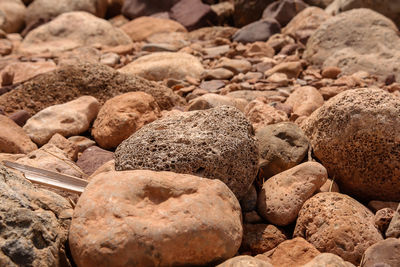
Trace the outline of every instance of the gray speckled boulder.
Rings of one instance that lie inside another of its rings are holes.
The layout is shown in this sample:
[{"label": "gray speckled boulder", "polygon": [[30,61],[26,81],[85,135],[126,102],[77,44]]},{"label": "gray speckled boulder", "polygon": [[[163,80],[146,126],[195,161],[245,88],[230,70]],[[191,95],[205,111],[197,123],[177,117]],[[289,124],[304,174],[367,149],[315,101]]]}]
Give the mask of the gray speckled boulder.
[{"label": "gray speckled boulder", "polygon": [[223,106],[202,111],[185,112],[177,115],[158,120],[146,125],[119,145],[115,154],[115,164],[116,170],[124,170],[147,169],[159,171],[171,171],[179,173],[186,173],[213,179],[220,179],[230,188],[239,200],[246,194],[255,178],[257,172],[258,152],[253,135],[253,128],[242,112],[233,107]]}]

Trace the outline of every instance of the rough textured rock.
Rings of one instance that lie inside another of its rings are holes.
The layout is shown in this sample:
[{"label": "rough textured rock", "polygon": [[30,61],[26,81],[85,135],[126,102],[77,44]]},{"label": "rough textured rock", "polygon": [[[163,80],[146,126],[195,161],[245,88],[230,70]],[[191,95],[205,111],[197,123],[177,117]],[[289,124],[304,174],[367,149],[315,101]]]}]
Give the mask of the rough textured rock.
[{"label": "rough textured rock", "polygon": [[161,117],[160,108],[152,96],[143,92],[130,92],[115,97],[107,101],[101,108],[92,128],[92,134],[98,144],[105,149],[115,148],[124,140],[143,126]]},{"label": "rough textured rock", "polygon": [[106,12],[108,1],[106,0],[71,0],[67,1],[49,0],[35,0],[29,5],[27,9],[27,13],[25,17],[25,21],[27,25],[29,25],[43,21],[47,22],[61,14],[74,11],[84,11],[92,14],[102,18]]},{"label": "rough textured rock", "polygon": [[215,14],[211,9],[210,5],[205,4],[200,0],[181,0],[171,8],[170,13],[171,18],[177,21],[187,28],[190,31],[201,27],[208,26],[213,19],[214,21]]},{"label": "rough textured rock", "polygon": [[69,225],[72,212],[72,208],[68,201],[57,194],[44,190],[37,189],[22,176],[15,174],[0,164],[0,198],[1,208],[0,215],[2,219],[1,224],[2,230],[0,236],[0,266],[70,266],[69,261],[66,256],[64,244],[67,238]]},{"label": "rough textured rock", "polygon": [[380,233],[385,233],[395,213],[396,212],[392,209],[388,208],[384,208],[377,211],[374,217],[374,223],[377,228],[382,232]]},{"label": "rough textured rock", "polygon": [[157,13],[164,12],[168,12],[173,5],[180,0],[125,0],[122,7],[122,14],[128,18],[133,19],[143,16],[148,16]]},{"label": "rough textured rock", "polygon": [[293,114],[299,116],[308,116],[318,108],[324,104],[324,100],[320,92],[315,88],[311,86],[304,86],[297,88],[294,92],[290,94],[285,103],[293,107]]},{"label": "rough textured rock", "polygon": [[47,52],[61,52],[87,45],[99,44],[105,46],[129,45],[131,42],[130,38],[123,31],[112,26],[109,22],[82,11],[75,11],[62,14],[55,19],[31,31],[24,39],[19,49],[23,53],[30,53],[28,54]]},{"label": "rough textured rock", "polygon": [[141,57],[120,69],[118,70],[122,73],[138,75],[149,80],[153,80],[158,81],[169,78],[178,79],[178,80],[183,79],[187,76],[190,76],[194,78],[200,78],[201,74],[203,73],[204,69],[198,58],[186,53],[160,52],[158,53],[154,53]]},{"label": "rough textured rock", "polygon": [[96,97],[102,104],[107,100],[115,96],[132,91],[141,91],[152,95],[156,100],[161,109],[170,109],[175,105],[179,105],[183,101],[170,89],[164,86],[146,80],[142,78],[119,73],[111,68],[98,64],[78,64],[72,65],[64,66],[54,71],[40,75],[9,92],[0,96],[0,105],[6,113],[11,113],[17,110],[24,109],[32,114],[52,105],[61,104],[75,99],[84,95],[90,95]]},{"label": "rough textured rock", "polygon": [[399,238],[400,236],[400,205],[399,205],[396,210],[392,219],[386,232],[386,237],[390,237]]},{"label": "rough textured rock", "polygon": [[17,154],[21,153],[23,154],[28,153],[38,148],[35,143],[33,143],[25,131],[12,120],[4,115],[0,115],[0,153],[10,153]]},{"label": "rough textured rock", "polygon": [[284,226],[291,224],[295,221],[301,208],[305,201],[311,197],[327,180],[327,174],[326,170],[321,164],[314,162],[306,162],[278,174],[270,178],[264,182],[262,189],[258,197],[258,213],[267,220],[275,225]]},{"label": "rough textured rock", "polygon": [[289,122],[281,122],[260,128],[256,133],[257,146],[258,146],[260,153],[259,167],[262,177],[266,179],[279,173],[294,167],[302,161],[306,155],[309,148],[309,143],[308,139],[302,131],[296,124]]},{"label": "rough textured rock", "polygon": [[148,38],[155,34],[163,33],[182,32],[187,32],[184,26],[177,22],[172,20],[164,19],[153,17],[140,17],[125,24],[120,28],[134,41],[144,41]]},{"label": "rough textured rock", "polygon": [[330,177],[334,177],[341,190],[359,198],[371,200],[400,201],[400,181],[395,177],[400,177],[400,134],[398,130],[400,126],[400,103],[394,96],[380,89],[356,89],[346,91],[332,98],[310,116],[302,125],[303,130],[309,138],[316,156],[327,169]]},{"label": "rough textured rock", "polygon": [[75,161],[77,160],[78,150],[78,146],[74,143],[70,141],[63,136],[57,133],[53,135],[49,141],[48,144],[52,144],[54,145],[63,151],[64,151],[67,156],[70,160]]},{"label": "rough textured rock", "polygon": [[81,154],[76,164],[81,168],[84,173],[88,175],[92,175],[97,169],[107,162],[108,162],[114,158],[114,153],[100,148],[96,146],[92,146],[88,148]]},{"label": "rough textured rock", "polygon": [[34,142],[40,145],[47,143],[54,134],[58,133],[66,137],[80,134],[88,130],[91,123],[96,117],[100,109],[100,104],[98,100],[91,96],[83,96],[65,104],[55,105],[47,108],[37,113],[27,121],[23,128],[25,131]]},{"label": "rough textured rock", "polygon": [[255,178],[257,171],[258,152],[252,133],[252,127],[242,113],[234,107],[222,106],[216,108],[200,111],[185,112],[158,120],[146,125],[118,146],[115,153],[116,165],[116,170],[148,169],[160,171],[162,170],[193,174],[202,177],[223,180],[240,200],[247,192]]},{"label": "rough textured rock", "polygon": [[273,2],[273,0],[234,0],[234,23],[236,27],[242,27],[257,20],[261,18],[263,11],[268,5],[269,4]]},{"label": "rough textured rock", "polygon": [[[347,261],[357,265],[361,260],[363,254],[368,247],[382,240],[382,236],[373,224],[373,215],[368,209],[358,202],[347,195],[331,192],[317,194],[305,202],[299,214],[294,232],[294,236],[304,237],[321,252],[327,252],[335,254]],[[319,226],[324,225],[324,227]]]},{"label": "rough textured rock", "polygon": [[217,263],[233,257],[239,248],[242,237],[241,212],[239,204],[235,197],[225,184],[217,180],[203,179],[190,175],[167,172],[137,171],[111,172],[100,174],[93,178],[85,191],[80,198],[75,210],[70,230],[69,241],[73,257],[79,267],[104,266],[156,266],[203,265]]},{"label": "rough textured rock", "polygon": [[246,267],[250,266],[255,267],[273,267],[270,263],[250,256],[244,255],[240,256],[237,256],[226,261],[216,266],[219,267]]},{"label": "rough textured rock", "polygon": [[287,239],[286,235],[279,229],[275,226],[270,224],[245,224],[243,228],[243,238],[240,250],[243,252],[247,252],[253,255],[261,254],[270,250],[274,248]]},{"label": "rough textured rock", "polygon": [[272,35],[280,32],[281,28],[278,22],[274,19],[264,19],[252,23],[242,28],[235,33],[232,38],[233,41],[244,43],[250,43],[258,41],[267,41]]},{"label": "rough textured rock", "polygon": [[395,238],[389,238],[379,242],[371,246],[365,251],[362,262],[361,261],[360,267],[365,267],[386,266],[385,263],[388,266],[400,266],[400,240]]},{"label": "rough textured rock", "polygon": [[331,253],[322,253],[314,257],[311,261],[301,266],[304,267],[355,267],[354,265],[349,262],[343,260],[343,259],[336,255]]},{"label": "rough textured rock", "polygon": [[279,0],[281,1],[276,1],[270,4],[263,12],[262,18],[272,18],[278,21],[278,23],[282,26],[284,26],[290,22],[296,15],[297,14],[308,6],[309,5],[305,4],[302,0]]},{"label": "rough textured rock", "polygon": [[308,60],[313,64],[324,67],[329,66],[336,66],[342,69],[344,74],[352,74],[361,70],[378,76],[382,80],[386,78],[389,73],[394,73],[398,81],[400,79],[400,75],[397,71],[400,67],[400,38],[397,33],[397,27],[392,21],[378,13],[368,9],[355,9],[340,14],[325,21],[310,38],[303,57]]},{"label": "rough textured rock", "polygon": [[19,32],[23,28],[24,24],[24,18],[26,14],[26,8],[24,4],[19,0],[2,0],[0,3],[0,29],[8,33]]},{"label": "rough textured rock", "polygon": [[234,98],[217,94],[212,94],[210,93],[196,98],[188,103],[189,104],[186,108],[187,111],[199,110],[203,110],[213,108],[224,105],[232,106],[242,111],[244,111],[245,108],[248,103],[247,100]]}]

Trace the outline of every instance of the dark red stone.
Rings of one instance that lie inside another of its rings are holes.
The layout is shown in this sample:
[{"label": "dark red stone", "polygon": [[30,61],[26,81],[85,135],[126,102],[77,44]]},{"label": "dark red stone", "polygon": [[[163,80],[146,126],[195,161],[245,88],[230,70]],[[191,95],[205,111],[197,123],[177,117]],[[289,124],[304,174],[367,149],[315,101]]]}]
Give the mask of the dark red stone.
[{"label": "dark red stone", "polygon": [[114,153],[100,148],[100,147],[95,146],[91,146],[85,150],[79,158],[77,162],[77,164],[82,170],[82,171],[88,175],[90,175],[94,172],[101,166],[105,163],[113,159],[114,157]]}]

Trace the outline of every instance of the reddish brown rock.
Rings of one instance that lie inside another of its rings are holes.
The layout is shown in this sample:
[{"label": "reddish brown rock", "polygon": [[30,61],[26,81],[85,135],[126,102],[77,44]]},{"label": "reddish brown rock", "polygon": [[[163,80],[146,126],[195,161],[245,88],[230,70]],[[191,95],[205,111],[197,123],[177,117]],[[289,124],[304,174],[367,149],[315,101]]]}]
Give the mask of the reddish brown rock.
[{"label": "reddish brown rock", "polygon": [[315,257],[310,261],[304,265],[301,266],[304,267],[355,267],[354,265],[349,262],[343,260],[343,259],[336,255],[331,253],[321,253]]},{"label": "reddish brown rock", "polygon": [[315,88],[311,86],[303,86],[298,88],[292,93],[290,94],[285,103],[293,107],[293,114],[297,116],[308,116],[312,113],[318,108],[324,104],[324,100],[322,96],[319,91]]},{"label": "reddish brown rock", "polygon": [[243,256],[237,256],[226,261],[216,266],[219,267],[243,267],[247,266],[260,267],[273,267],[269,262],[249,256],[245,255],[241,255]]},{"label": "reddish brown rock", "polygon": [[384,267],[400,266],[400,240],[395,238],[389,238],[379,242],[371,246],[365,251],[362,262],[361,261],[360,267],[369,267],[384,266]]},{"label": "reddish brown rock", "polygon": [[51,138],[48,143],[49,144],[55,145],[58,148],[65,152],[66,155],[70,160],[75,161],[77,160],[78,152],[78,146],[74,143],[70,141],[63,136],[57,133],[56,132]]},{"label": "reddish brown rock", "polygon": [[181,0],[173,6],[170,11],[171,18],[179,22],[190,31],[202,27],[207,26],[215,19],[215,15],[212,11],[211,7],[209,5],[205,4],[200,0]]},{"label": "reddish brown rock", "polygon": [[23,110],[20,110],[15,112],[10,115],[9,114],[9,118],[13,120],[15,123],[21,127],[23,127],[28,119],[31,117],[29,113],[27,111]]},{"label": "reddish brown rock", "polygon": [[274,248],[287,239],[286,235],[279,229],[273,225],[269,224],[245,224],[243,230],[243,238],[240,250],[243,252],[247,252],[253,255],[261,254],[270,250]]},{"label": "reddish brown rock", "polygon": [[80,167],[85,174],[90,175],[94,173],[97,169],[107,162],[108,162],[114,158],[114,153],[100,148],[96,146],[91,146],[85,150],[80,156],[76,164]]},{"label": "reddish brown rock", "polygon": [[284,26],[292,20],[296,15],[297,14],[308,6],[308,5],[301,0],[279,0],[281,1],[276,1],[267,6],[267,7],[264,11],[262,17],[265,18],[272,18],[278,21],[279,23],[282,27]]},{"label": "reddish brown rock", "polygon": [[122,14],[128,18],[133,19],[143,16],[148,16],[157,13],[164,12],[168,12],[173,5],[180,0],[125,0],[122,7]]},{"label": "reddish brown rock", "polygon": [[0,153],[26,154],[38,148],[31,140],[24,130],[19,126],[12,120],[4,115],[0,115],[0,129],[1,127],[0,136]]},{"label": "reddish brown rock", "polygon": [[395,213],[396,212],[392,209],[388,208],[384,208],[377,211],[374,218],[374,223],[377,228],[382,232],[380,233],[385,233]]},{"label": "reddish brown rock", "polygon": [[279,64],[268,70],[264,73],[266,77],[270,76],[275,73],[282,73],[286,74],[288,78],[298,78],[298,77],[302,70],[302,67],[300,62],[283,62]]},{"label": "reddish brown rock", "polygon": [[24,18],[26,14],[26,8],[21,0],[2,0],[0,4],[0,29],[6,31],[4,32],[10,33],[19,32],[23,28],[24,24]]},{"label": "reddish brown rock", "polygon": [[323,78],[325,78],[336,79],[341,72],[341,69],[337,67],[326,67],[322,70],[321,74]]}]

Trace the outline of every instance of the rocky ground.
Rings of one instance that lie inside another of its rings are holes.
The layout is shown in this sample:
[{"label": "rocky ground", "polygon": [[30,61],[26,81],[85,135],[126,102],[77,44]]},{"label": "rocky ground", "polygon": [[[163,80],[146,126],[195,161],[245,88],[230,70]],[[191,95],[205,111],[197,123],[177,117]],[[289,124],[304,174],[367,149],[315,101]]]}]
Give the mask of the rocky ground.
[{"label": "rocky ground", "polygon": [[0,0],[0,161],[11,161],[84,179],[90,182],[81,195],[31,183],[19,172],[0,164],[0,266],[59,266],[66,267],[171,266],[378,267],[400,267],[400,103],[400,37],[398,33],[400,6],[399,1],[357,0],[161,0]]}]

